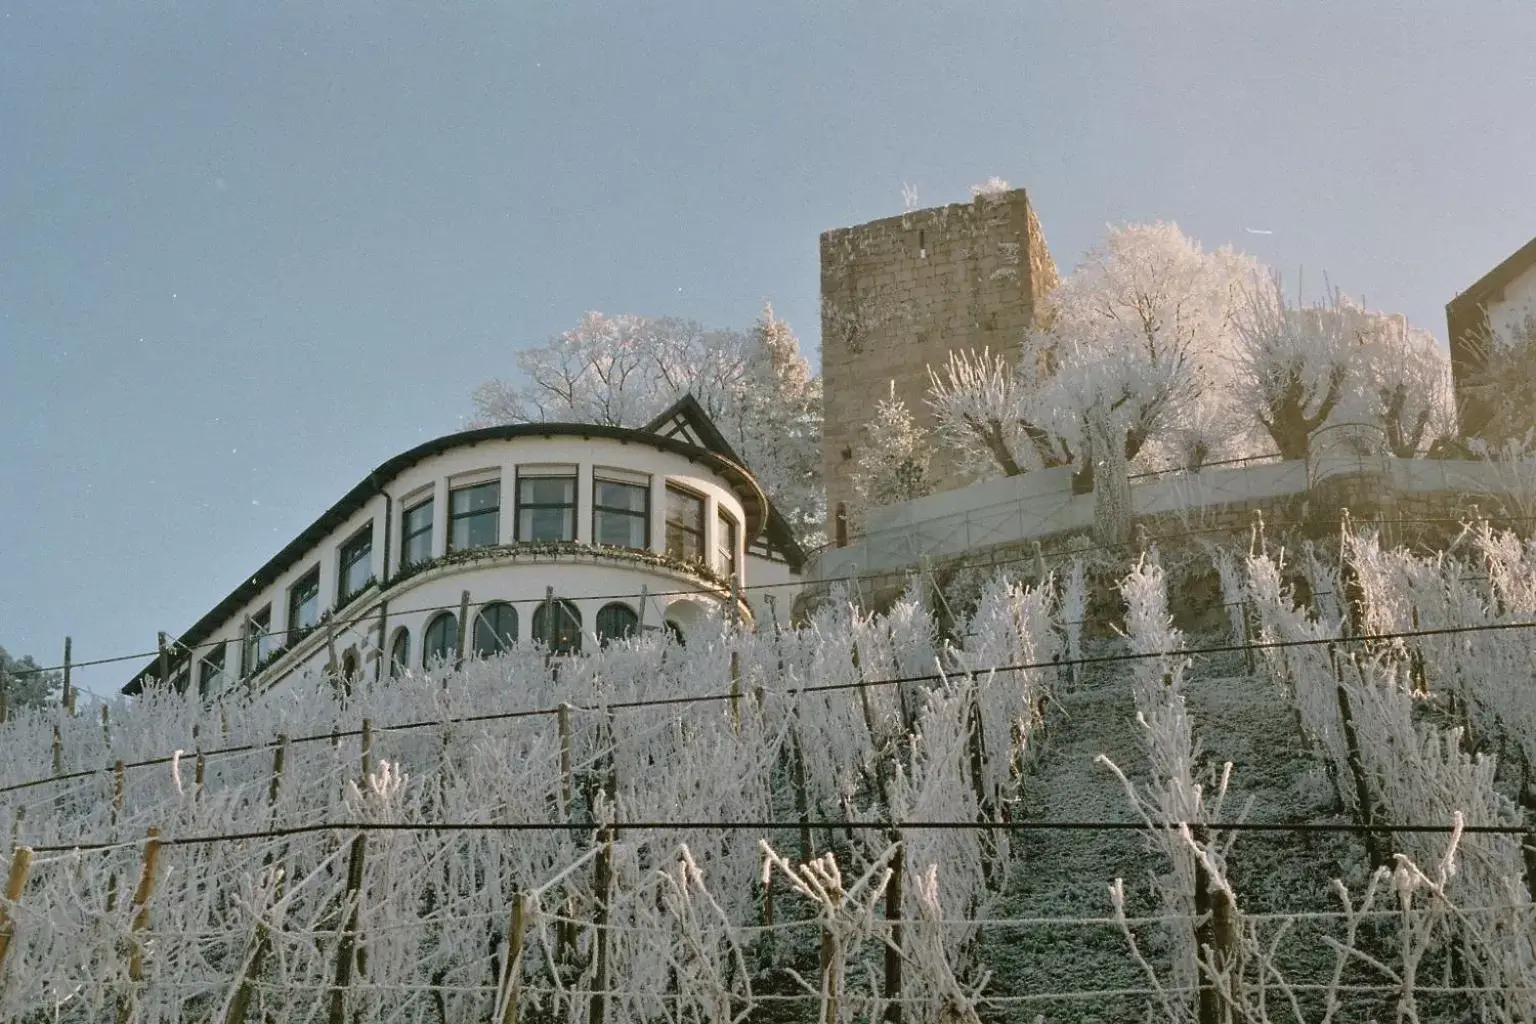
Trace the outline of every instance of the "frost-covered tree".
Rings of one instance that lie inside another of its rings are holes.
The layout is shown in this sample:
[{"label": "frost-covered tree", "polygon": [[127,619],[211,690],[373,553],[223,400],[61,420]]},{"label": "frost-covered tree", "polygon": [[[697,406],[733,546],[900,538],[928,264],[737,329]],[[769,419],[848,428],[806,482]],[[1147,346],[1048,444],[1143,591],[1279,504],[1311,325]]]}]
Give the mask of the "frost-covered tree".
[{"label": "frost-covered tree", "polygon": [[1306,459],[1315,433],[1331,421],[1379,430],[1369,444],[1404,459],[1423,453],[1434,440],[1454,434],[1448,362],[1432,336],[1408,325],[1404,317],[1371,311],[1336,292],[1324,303],[1300,308],[1288,304],[1277,276],[1256,279],[1238,322],[1239,340],[1232,392],[1238,408],[1249,410],[1276,452],[1284,459]]},{"label": "frost-covered tree", "polygon": [[1237,311],[1253,261],[1226,248],[1207,253],[1170,223],[1116,227],[1050,295],[1042,312],[1044,326],[1029,333],[1012,361],[985,353],[954,353],[945,367],[930,371],[931,401],[942,438],[976,471],[1013,475],[1037,468],[1074,464],[1080,489],[1092,489],[1096,478],[1107,474],[1103,527],[1119,538],[1129,523],[1110,524],[1129,511],[1127,469],[1137,459],[1196,465],[1229,449],[1233,442],[1231,406],[1220,400],[1230,370]]},{"label": "frost-covered tree", "polygon": [[473,392],[474,425],[546,421],[586,422],[637,428],[682,396],[691,392],[764,485],[765,490],[802,540],[813,542],[825,517],[820,477],[821,383],[810,371],[793,331],[766,306],[751,331],[709,330],[687,319],[588,312],[576,326],[516,355],[523,384],[492,378]]},{"label": "frost-covered tree", "polygon": [[1480,403],[1486,410],[1486,422],[1472,425],[1482,439],[1496,452],[1508,449],[1525,452],[1536,437],[1536,358],[1536,313],[1527,312],[1522,316],[1506,316],[1503,323],[1491,324],[1469,340],[1472,350],[1467,377],[1462,386],[1467,397]]},{"label": "frost-covered tree", "polygon": [[62,675],[58,672],[42,671],[31,655],[17,659],[9,655],[4,648],[0,648],[0,673],[4,678],[7,705],[11,708],[42,707],[56,700],[62,684]]},{"label": "frost-covered tree", "polygon": [[863,427],[864,436],[850,481],[860,500],[855,512],[924,496],[931,491],[930,465],[932,438],[917,422],[903,400],[897,397],[892,381],[889,397],[878,401],[875,415]]}]

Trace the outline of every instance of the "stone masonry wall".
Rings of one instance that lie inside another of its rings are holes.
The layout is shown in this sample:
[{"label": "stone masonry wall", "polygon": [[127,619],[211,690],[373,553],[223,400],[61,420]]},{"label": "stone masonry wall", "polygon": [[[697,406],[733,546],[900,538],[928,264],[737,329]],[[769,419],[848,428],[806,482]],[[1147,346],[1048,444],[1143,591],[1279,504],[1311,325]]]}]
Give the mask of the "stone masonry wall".
[{"label": "stone masonry wall", "polygon": [[[924,427],[933,426],[926,400],[929,366],[941,367],[951,350],[988,348],[1011,357],[1034,318],[1040,299],[1057,283],[1057,273],[1024,189],[977,197],[974,202],[918,211],[822,234],[820,241],[822,313],[821,337],[825,411],[823,464],[829,511],[835,514],[839,502],[854,503],[850,476],[863,427],[891,386]],[[967,479],[935,459],[940,491],[963,485]]]}]

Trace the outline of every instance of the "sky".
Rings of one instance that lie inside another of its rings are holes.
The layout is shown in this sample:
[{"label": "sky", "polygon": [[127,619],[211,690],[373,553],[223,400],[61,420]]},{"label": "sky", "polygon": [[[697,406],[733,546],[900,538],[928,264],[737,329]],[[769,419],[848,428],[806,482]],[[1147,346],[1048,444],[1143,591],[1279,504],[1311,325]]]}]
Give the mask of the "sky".
[{"label": "sky", "polygon": [[[768,300],[814,355],[818,342],[818,233],[901,212],[906,184],[923,207],[968,200],[970,186],[995,175],[1029,190],[1057,264],[1069,269],[1112,223],[1170,219],[1208,246],[1233,243],[1313,291],[1323,280],[1445,337],[1443,304],[1536,234],[1535,4],[1494,2],[1069,3],[807,0],[762,3],[485,0],[462,2],[63,3],[8,0],[0,18],[0,647],[55,664],[69,634],[78,660],[151,651],[159,629],[177,636],[381,461],[426,439],[461,429],[478,382],[516,375],[515,353],[575,324],[584,310],[686,316],[716,327],[747,327]],[[142,662],[81,669],[76,680],[100,694],[115,690]]]}]

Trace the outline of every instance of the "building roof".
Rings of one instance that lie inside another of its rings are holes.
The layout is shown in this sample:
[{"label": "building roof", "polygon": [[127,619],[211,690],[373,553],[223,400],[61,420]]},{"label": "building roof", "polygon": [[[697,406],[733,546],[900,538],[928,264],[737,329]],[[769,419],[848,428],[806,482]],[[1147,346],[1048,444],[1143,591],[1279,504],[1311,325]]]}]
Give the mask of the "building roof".
[{"label": "building roof", "polygon": [[1488,424],[1490,413],[1486,397],[1477,394],[1476,381],[1486,359],[1487,304],[1500,298],[1506,287],[1536,264],[1536,238],[1533,238],[1449,302],[1446,307],[1447,332],[1460,427],[1463,436],[1479,436]]},{"label": "building roof", "polygon": [[[383,462],[177,639],[176,649],[190,648],[204,642],[214,631],[308,554],[320,541],[368,503],[404,471],[426,459],[447,451],[486,442],[528,437],[561,437],[600,438],[645,444],[704,463],[728,481],[742,503],[745,518],[744,539],[749,545],[761,532],[797,572],[807,556],[794,539],[781,515],[774,509],[758,483],[690,393],[645,426],[638,429],[604,425],[543,422],[500,425],[459,432],[426,442]],[[121,690],[130,695],[140,692],[145,679],[157,670],[158,660],[146,664]]]}]

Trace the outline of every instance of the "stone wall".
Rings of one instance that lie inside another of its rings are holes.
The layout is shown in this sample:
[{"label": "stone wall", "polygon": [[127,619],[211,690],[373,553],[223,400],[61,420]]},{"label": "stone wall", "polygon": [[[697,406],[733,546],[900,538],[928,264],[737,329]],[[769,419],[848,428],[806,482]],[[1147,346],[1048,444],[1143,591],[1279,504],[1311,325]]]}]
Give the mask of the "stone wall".
[{"label": "stone wall", "polygon": [[[951,350],[987,348],[1011,356],[1034,319],[1039,300],[1057,283],[1057,274],[1024,189],[977,197],[974,202],[918,211],[822,234],[820,241],[822,313],[821,354],[825,401],[823,463],[829,510],[835,513],[839,502],[853,503],[850,476],[863,427],[892,386],[923,426],[933,426],[926,402],[929,366],[941,367]],[[965,478],[939,466],[938,485],[941,490],[963,485]]]}]

